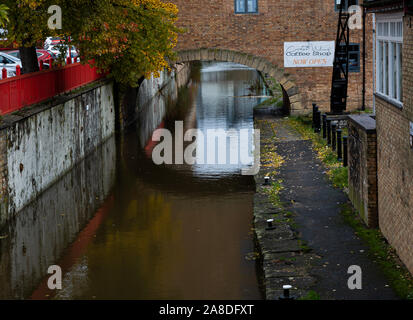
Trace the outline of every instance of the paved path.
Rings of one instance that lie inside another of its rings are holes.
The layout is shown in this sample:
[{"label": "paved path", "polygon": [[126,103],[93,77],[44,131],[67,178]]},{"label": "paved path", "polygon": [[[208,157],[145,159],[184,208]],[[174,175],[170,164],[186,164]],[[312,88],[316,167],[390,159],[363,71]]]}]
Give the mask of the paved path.
[{"label": "paved path", "polygon": [[[265,122],[264,137],[269,137],[268,130],[272,130],[276,137],[275,142],[277,153],[284,157],[285,162],[279,170],[279,174],[275,179],[282,179],[284,188],[280,194],[281,200],[285,205],[285,209],[294,213],[294,219],[297,225],[295,228],[297,239],[305,240],[311,249],[310,253],[305,254],[289,253],[299,257],[293,263],[302,265],[305,270],[303,279],[307,277],[309,281],[302,283],[306,290],[314,290],[324,299],[398,299],[393,291],[387,284],[386,280],[375,263],[367,255],[368,249],[355,234],[352,228],[345,224],[340,214],[341,205],[348,202],[347,196],[341,191],[333,187],[328,179],[322,164],[317,158],[311,147],[311,141],[306,141],[281,118],[267,118]],[[363,272],[363,290],[349,290],[347,283],[349,276],[347,272],[350,265],[357,265],[361,267]],[[266,269],[267,283],[273,282],[278,283],[281,278],[271,279],[271,273],[279,267],[279,260],[271,260],[267,258],[264,264]],[[267,298],[276,298],[276,295],[268,296],[272,292],[267,290]],[[257,179],[261,179],[266,170],[261,171]]]}]

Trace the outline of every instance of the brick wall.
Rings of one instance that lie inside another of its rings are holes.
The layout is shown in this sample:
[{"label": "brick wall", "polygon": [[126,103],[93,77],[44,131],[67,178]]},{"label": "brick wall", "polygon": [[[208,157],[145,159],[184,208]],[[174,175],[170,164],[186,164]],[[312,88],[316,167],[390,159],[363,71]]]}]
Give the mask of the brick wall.
[{"label": "brick wall", "polygon": [[[187,32],[180,36],[177,50],[183,50],[203,48],[217,48],[242,52],[263,58],[282,69],[284,65],[283,53],[285,41],[331,41],[336,39],[338,14],[334,9],[334,0],[258,0],[259,14],[234,14],[234,0],[217,0],[201,1],[171,0],[179,7],[179,26],[186,28]],[[318,103],[324,111],[329,111],[332,68],[289,68],[282,71],[292,76],[299,87],[303,105],[309,113],[312,101]],[[368,106],[372,106],[372,18],[369,14],[366,27],[367,33],[367,60],[366,69]],[[362,102],[362,73],[350,73],[349,94],[349,108],[354,109],[360,107]],[[353,30],[351,34],[351,42],[359,44],[362,51],[362,30]]]},{"label": "brick wall", "polygon": [[379,98],[376,99],[377,113],[378,155],[378,188],[379,222],[381,230],[390,243],[397,251],[399,256],[413,274],[413,151],[410,146],[409,135],[409,122],[413,120],[413,30],[409,22],[411,17],[404,17],[403,71],[403,95],[404,107],[401,109]]},{"label": "brick wall", "polygon": [[361,115],[359,116],[350,116],[348,121],[349,137],[349,196],[353,204],[358,211],[365,222],[368,226],[374,228],[378,226],[377,180],[377,146],[376,121],[368,115]]}]

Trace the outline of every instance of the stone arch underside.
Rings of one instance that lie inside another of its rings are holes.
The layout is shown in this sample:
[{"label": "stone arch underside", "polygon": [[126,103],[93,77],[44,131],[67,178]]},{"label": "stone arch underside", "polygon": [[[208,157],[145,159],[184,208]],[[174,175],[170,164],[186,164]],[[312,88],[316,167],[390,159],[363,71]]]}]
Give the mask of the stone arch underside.
[{"label": "stone arch underside", "polygon": [[289,100],[290,106],[290,113],[293,115],[298,115],[306,112],[299,89],[291,75],[286,74],[284,70],[278,67],[264,58],[253,55],[235,51],[215,48],[216,49],[197,49],[183,50],[178,52],[178,56],[175,62],[179,63],[195,61],[218,61],[238,63],[256,69],[264,74],[267,74],[278,82],[283,88]]}]

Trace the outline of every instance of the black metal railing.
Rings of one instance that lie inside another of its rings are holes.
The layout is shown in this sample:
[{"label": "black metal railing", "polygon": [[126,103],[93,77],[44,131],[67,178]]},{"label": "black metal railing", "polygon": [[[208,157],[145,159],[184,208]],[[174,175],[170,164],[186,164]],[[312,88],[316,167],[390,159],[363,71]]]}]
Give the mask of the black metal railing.
[{"label": "black metal railing", "polygon": [[313,110],[312,127],[315,133],[322,134],[322,138],[326,140],[328,146],[332,148],[332,150],[336,152],[338,161],[342,162],[344,167],[348,167],[348,137],[343,135],[343,128],[339,126],[339,121],[333,119],[326,114],[321,112],[316,104],[313,104]]}]

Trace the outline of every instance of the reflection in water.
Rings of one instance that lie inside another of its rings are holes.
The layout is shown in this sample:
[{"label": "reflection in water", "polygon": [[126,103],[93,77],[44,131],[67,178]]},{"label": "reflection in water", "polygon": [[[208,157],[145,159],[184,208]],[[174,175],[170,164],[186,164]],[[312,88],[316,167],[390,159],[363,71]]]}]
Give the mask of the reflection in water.
[{"label": "reflection in water", "polygon": [[48,267],[57,261],[66,247],[76,239],[79,232],[94,215],[110,192],[115,180],[116,154],[115,140],[113,136],[93,153],[49,189],[44,192],[37,200],[18,213],[14,219],[0,234],[6,234],[7,238],[0,241],[0,299],[13,298],[18,299],[27,298],[42,279],[47,271]]},{"label": "reflection in water", "polygon": [[[261,299],[254,261],[247,260],[246,256],[254,250],[252,227],[252,199],[254,191],[253,178],[242,176],[230,167],[184,166],[155,166],[147,149],[153,144],[147,141],[149,126],[160,125],[173,130],[175,120],[184,120],[185,130],[190,128],[209,129],[252,129],[252,108],[261,98],[248,97],[250,84],[261,80],[256,71],[232,64],[204,64],[200,73],[193,74],[188,87],[182,89],[175,107],[168,106],[168,113],[163,115],[155,101],[143,114],[153,123],[148,126],[143,118],[138,121],[136,130],[132,130],[116,141],[117,157],[112,139],[103,148],[68,175],[41,197],[33,208],[21,213],[10,227],[8,240],[1,242],[0,282],[6,286],[0,289],[0,298],[12,298],[99,299]],[[59,264],[63,270],[63,290],[56,293],[48,290],[45,281],[47,266]]]},{"label": "reflection in water", "polygon": [[[227,142],[227,165],[197,165],[193,166],[193,170],[197,176],[214,177],[220,178],[224,175],[233,174],[239,174],[242,168],[253,162],[241,164],[241,155],[251,156],[253,149],[252,131],[253,129],[253,112],[252,107],[260,103],[263,98],[259,98],[252,96],[248,96],[252,93],[249,87],[257,82],[262,82],[259,74],[253,69],[241,65],[228,63],[223,63],[217,64],[213,64],[204,66],[201,75],[200,87],[197,99],[197,128],[203,132],[206,136],[208,130],[215,129],[222,129],[228,132],[234,132],[232,135],[239,140],[238,144],[230,144],[229,138]],[[234,165],[230,165],[230,146],[234,147],[238,153],[238,164]],[[241,129],[250,131],[249,140],[242,139],[240,132]],[[209,146],[205,153],[211,152],[211,146]],[[224,151],[216,147],[216,153]],[[208,140],[205,136],[204,143]]]}]

